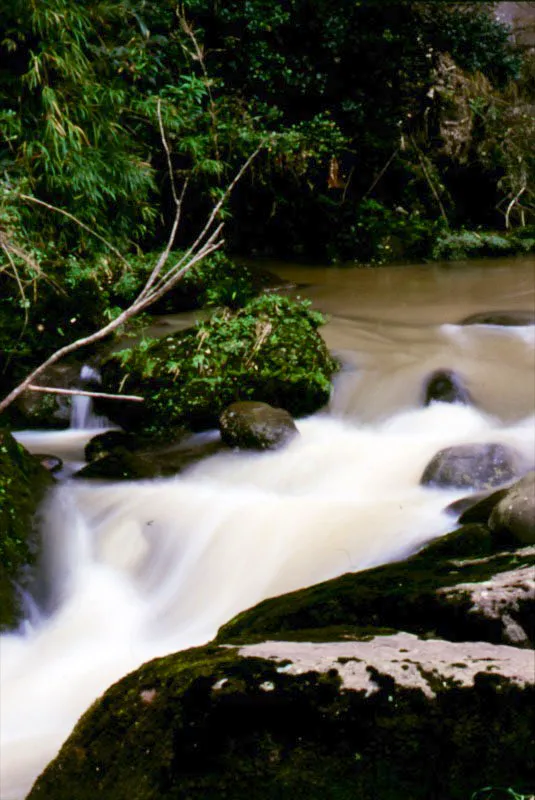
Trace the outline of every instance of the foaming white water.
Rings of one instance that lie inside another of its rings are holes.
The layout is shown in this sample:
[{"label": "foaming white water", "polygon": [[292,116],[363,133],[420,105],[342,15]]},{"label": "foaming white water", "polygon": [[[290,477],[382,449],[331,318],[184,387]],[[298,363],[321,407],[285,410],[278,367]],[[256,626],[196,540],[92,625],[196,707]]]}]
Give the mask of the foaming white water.
[{"label": "foaming white water", "polygon": [[141,483],[97,486],[77,483],[59,488],[49,502],[45,528],[45,579],[49,587],[48,603],[40,621],[20,633],[1,637],[1,796],[3,800],[21,799],[89,704],[114,681],[149,658],[208,641],[224,621],[262,599],[406,555],[452,526],[441,509],[466,492],[424,489],[417,484],[425,465],[441,446],[470,441],[504,442],[516,446],[529,464],[535,445],[534,419],[506,427],[472,408],[436,405],[426,409],[399,414],[378,425],[359,427],[324,416],[300,422],[301,436],[282,452],[253,455],[222,455],[203,462],[180,478]]},{"label": "foaming white water", "polygon": [[443,325],[431,327],[376,323],[335,318],[325,329],[325,337],[330,347],[339,352],[346,368],[337,376],[331,406],[332,412],[372,422],[393,414],[400,409],[418,408],[422,405],[426,382],[435,370],[453,370],[472,397],[475,404],[484,411],[508,421],[516,421],[531,413],[535,406],[535,383],[533,376],[535,357],[535,326],[509,327],[482,325]]}]

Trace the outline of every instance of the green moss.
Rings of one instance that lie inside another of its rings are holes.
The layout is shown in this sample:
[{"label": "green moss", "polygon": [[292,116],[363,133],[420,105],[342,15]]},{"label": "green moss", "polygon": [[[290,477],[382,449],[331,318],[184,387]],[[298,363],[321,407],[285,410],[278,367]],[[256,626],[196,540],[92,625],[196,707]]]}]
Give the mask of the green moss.
[{"label": "green moss", "polygon": [[236,400],[259,400],[285,409],[296,416],[312,413],[328,401],[331,388],[330,379],[337,367],[317,330],[324,319],[304,302],[298,302],[276,295],[267,295],[252,301],[235,313],[226,309],[192,329],[157,341],[142,342],[137,347],[115,353],[104,366],[103,373],[106,390],[140,394],[146,398],[142,407],[124,409],[110,403],[109,411],[123,427],[146,433],[168,432],[170,427],[187,424],[195,428],[214,427],[222,410]]},{"label": "green moss", "polygon": [[357,797],[387,800],[428,800],[433,797],[463,800],[486,781],[525,782],[530,769],[526,753],[535,714],[534,687],[522,689],[494,676],[477,676],[475,689],[438,686],[439,694],[432,701],[418,690],[397,688],[389,677],[373,672],[379,691],[367,697],[365,692],[343,690],[336,669],[292,675],[277,669],[282,665],[259,658],[242,658],[232,649],[209,646],[151,661],[113,686],[84,715],[58,755],[35,784],[28,799],[85,800],[101,797],[111,800],[185,800],[190,798],[254,800],[353,800]]},{"label": "green moss", "polygon": [[49,473],[5,430],[0,430],[0,629],[9,628],[16,624],[18,616],[18,603],[13,581],[23,579],[25,569],[35,558],[37,548],[33,530],[33,519],[37,506],[45,491],[52,481]]},{"label": "green moss", "polygon": [[[404,561],[346,575],[305,589],[267,600],[240,614],[220,629],[216,641],[227,643],[257,642],[266,639],[301,639],[306,632],[306,638],[318,640],[324,630],[340,629],[344,636],[360,637],[362,628],[388,628],[412,632],[419,635],[443,637],[452,641],[483,640],[499,643],[503,641],[503,629],[500,619],[494,620],[469,612],[471,604],[468,596],[459,596],[458,602],[446,601],[436,589],[461,583],[483,581],[500,572],[535,563],[535,555],[519,556],[513,548],[497,553],[497,543],[485,526],[469,525],[434,542],[421,552]],[[533,632],[532,608],[519,604],[517,620],[532,638]]]}]

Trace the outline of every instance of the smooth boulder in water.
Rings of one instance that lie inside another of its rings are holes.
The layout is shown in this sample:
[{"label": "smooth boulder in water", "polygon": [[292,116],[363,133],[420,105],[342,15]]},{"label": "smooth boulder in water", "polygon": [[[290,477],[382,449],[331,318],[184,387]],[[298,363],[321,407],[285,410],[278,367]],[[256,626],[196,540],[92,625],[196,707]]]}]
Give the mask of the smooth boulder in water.
[{"label": "smooth boulder in water", "polygon": [[442,449],[434,456],[426,467],[420,480],[420,484],[436,487],[469,487],[480,490],[498,487],[519,476],[520,455],[511,448],[499,443],[474,443],[453,446]]},{"label": "smooth boulder in water", "polygon": [[471,396],[463,384],[459,376],[451,370],[442,369],[433,372],[426,382],[424,396],[424,405],[428,407],[431,403],[440,402],[454,404],[462,404],[466,405],[472,402]]},{"label": "smooth boulder in water", "polygon": [[230,447],[241,449],[258,450],[277,449],[286,444],[299,433],[292,417],[287,411],[261,402],[247,401],[232,403],[221,415],[219,424],[222,440]]},{"label": "smooth boulder in water", "polygon": [[491,530],[497,533],[506,532],[519,542],[523,544],[535,544],[535,471],[531,471],[511,487],[495,506],[490,516],[489,523]]}]

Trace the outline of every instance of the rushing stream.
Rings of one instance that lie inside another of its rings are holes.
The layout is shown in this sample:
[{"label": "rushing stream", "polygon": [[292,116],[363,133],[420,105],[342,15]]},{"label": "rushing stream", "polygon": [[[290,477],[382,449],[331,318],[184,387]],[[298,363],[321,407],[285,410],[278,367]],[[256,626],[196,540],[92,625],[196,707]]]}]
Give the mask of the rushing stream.
[{"label": "rushing stream", "polygon": [[[520,450],[528,467],[534,460],[535,327],[457,326],[463,316],[479,311],[534,308],[534,265],[525,261],[441,267],[385,268],[377,270],[329,270],[277,265],[277,272],[301,285],[299,292],[333,316],[323,334],[344,362],[328,412],[298,422],[301,435],[283,451],[253,455],[225,454],[200,463],[178,478],[129,484],[63,483],[50,497],[43,514],[44,558],[42,584],[28,603],[28,620],[19,632],[1,637],[1,799],[21,799],[90,703],[114,681],[149,658],[209,641],[223,622],[261,599],[406,555],[453,526],[442,509],[466,492],[421,488],[418,481],[427,462],[443,446],[465,442],[504,442]],[[421,408],[423,378],[439,367],[458,371],[475,402],[475,407],[439,404]],[[79,462],[92,431],[74,430],[59,433],[24,432],[17,436],[30,450],[55,453],[71,461]]]}]

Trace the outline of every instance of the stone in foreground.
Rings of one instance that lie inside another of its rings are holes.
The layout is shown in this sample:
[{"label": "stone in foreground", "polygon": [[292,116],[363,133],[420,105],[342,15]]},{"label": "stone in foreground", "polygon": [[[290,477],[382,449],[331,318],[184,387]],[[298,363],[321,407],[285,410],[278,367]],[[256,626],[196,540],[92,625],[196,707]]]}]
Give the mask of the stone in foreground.
[{"label": "stone in foreground", "polygon": [[320,643],[268,642],[237,648],[207,646],[152,661],[115,684],[85,714],[57,756],[34,785],[28,800],[93,800],[98,797],[114,800],[181,800],[200,798],[207,800],[352,800],[356,798],[465,800],[482,787],[494,784],[521,787],[531,779],[530,745],[535,724],[535,694],[532,653],[512,647],[424,640],[403,633],[357,642]]}]

